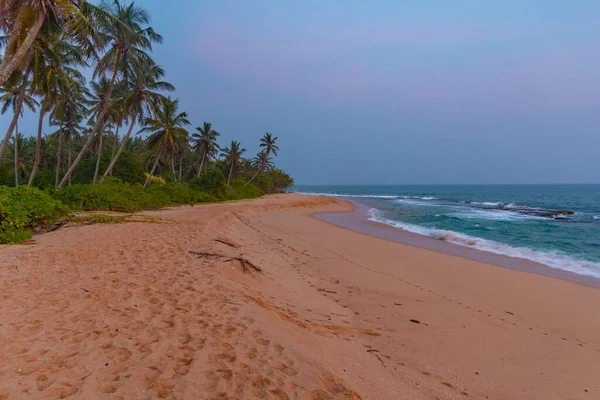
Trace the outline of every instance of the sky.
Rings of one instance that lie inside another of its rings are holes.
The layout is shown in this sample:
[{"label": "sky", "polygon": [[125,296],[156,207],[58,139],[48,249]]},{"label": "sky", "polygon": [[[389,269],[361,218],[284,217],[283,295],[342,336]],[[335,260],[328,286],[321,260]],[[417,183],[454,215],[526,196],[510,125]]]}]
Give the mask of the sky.
[{"label": "sky", "polygon": [[[301,184],[600,183],[600,2],[593,0],[453,0],[390,1],[338,0],[319,1],[241,0],[139,0],[152,13],[151,25],[164,36],[164,44],[155,46],[154,57],[167,71],[166,78],[178,88],[174,94],[196,127],[208,120],[221,135],[222,145],[239,139],[251,155],[258,150],[258,140],[267,130],[279,138],[280,154],[275,161]],[[29,115],[22,124],[24,133],[35,132],[35,117]],[[9,125],[6,115],[0,122]]]}]

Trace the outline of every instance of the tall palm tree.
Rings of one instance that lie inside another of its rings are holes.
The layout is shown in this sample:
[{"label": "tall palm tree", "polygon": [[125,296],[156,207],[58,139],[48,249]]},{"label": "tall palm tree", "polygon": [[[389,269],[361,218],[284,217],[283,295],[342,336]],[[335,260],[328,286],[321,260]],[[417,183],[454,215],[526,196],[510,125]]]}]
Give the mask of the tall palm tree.
[{"label": "tall palm tree", "polygon": [[[258,156],[264,161],[260,165],[253,177],[247,182],[245,186],[252,182],[265,168],[268,162],[270,162],[271,154],[277,156],[279,149],[276,143],[278,137],[273,137],[271,133],[266,132],[264,136],[260,140],[260,145],[259,145],[262,149]],[[264,153],[261,157],[260,153]]]},{"label": "tall palm tree", "polygon": [[145,127],[140,132],[150,132],[151,134],[148,138],[148,146],[156,152],[156,159],[144,185],[145,188],[154,174],[160,160],[164,156],[172,156],[177,142],[183,138],[187,138],[188,133],[184,126],[190,125],[186,112],[178,113],[179,103],[179,99],[173,100],[169,97],[162,99],[160,106],[155,111],[155,116],[146,118],[144,122]]},{"label": "tall palm tree", "polygon": [[192,134],[193,147],[196,152],[201,155],[201,160],[197,176],[200,177],[205,160],[209,160],[215,157],[220,148],[217,142],[217,137],[221,135],[216,131],[212,129],[212,124],[204,121],[203,127],[195,128],[199,132]]},{"label": "tall palm tree", "polygon": [[22,171],[24,175],[27,173],[30,162],[32,160],[34,152],[33,153],[34,147],[30,145],[32,142],[26,138],[20,133],[14,135],[11,145],[8,148],[7,155],[13,159],[14,167],[14,172],[16,176],[15,182],[15,186],[19,186],[19,178]]},{"label": "tall palm tree", "polygon": [[176,89],[170,83],[160,80],[164,74],[164,70],[159,66],[151,62],[148,65],[130,74],[133,80],[130,84],[130,88],[125,90],[128,92],[123,102],[123,112],[129,114],[130,124],[129,129],[123,140],[119,149],[115,156],[111,158],[111,162],[104,174],[103,178],[111,174],[115,164],[126,147],[134,127],[136,123],[154,115],[156,109],[160,107],[165,97],[159,92],[164,91],[171,92]]},{"label": "tall palm tree", "polygon": [[[15,179],[15,186],[19,186],[19,175],[18,148],[19,137],[18,120],[23,114],[22,106],[26,105],[31,111],[35,111],[35,108],[38,104],[34,97],[27,94],[26,91],[27,82],[25,78],[22,74],[13,74],[13,79],[9,80],[6,86],[0,90],[3,94],[0,97],[0,102],[2,105],[0,112],[4,114],[11,108],[13,112],[14,128],[16,130],[16,134],[13,138],[13,155]],[[2,155],[0,152],[0,160],[2,159]],[[10,134],[6,136],[10,139]]]},{"label": "tall palm tree", "polygon": [[[90,82],[91,89],[88,94],[88,102],[90,115],[88,124],[93,125],[93,121],[97,119],[102,111],[107,101],[106,96],[109,92],[109,87],[110,83],[105,77],[101,77],[99,80]],[[118,119],[121,111],[118,106],[118,100],[116,97],[123,91],[118,88],[123,84],[118,81],[114,86],[112,93],[113,98],[109,100],[110,106],[106,114],[105,121],[101,124],[99,133],[97,136],[97,156],[95,170],[92,182],[96,183],[98,175],[102,152],[104,133],[104,128]]]},{"label": "tall palm tree", "polygon": [[[59,130],[55,133],[58,137],[57,142],[57,148],[55,172],[55,188],[59,183],[61,166],[63,159],[63,147],[65,139],[65,124],[71,124],[76,120],[78,124],[89,112],[85,105],[87,101],[86,97],[87,93],[87,89],[83,86],[81,82],[71,81],[72,84],[66,87],[60,94],[50,116],[50,121],[51,125],[59,125]],[[72,157],[69,154],[69,159]],[[71,138],[70,134],[68,137]]]},{"label": "tall palm tree", "polygon": [[183,163],[186,158],[191,154],[191,147],[187,136],[180,135],[175,145],[175,149],[173,153],[172,160],[173,162],[177,161],[178,165],[178,170],[177,179],[180,183],[182,181],[183,169]]},{"label": "tall palm tree", "polygon": [[[29,70],[24,74],[18,72],[13,74],[10,79],[2,88],[3,95],[2,100],[3,106],[6,106],[6,110],[11,107],[13,108],[13,117],[2,142],[0,145],[0,159],[2,159],[4,152],[13,133],[18,124],[18,119],[22,116],[24,103],[31,109],[32,105],[38,105],[34,98],[27,93],[27,89],[29,84],[28,80],[30,75]],[[4,115],[5,111],[2,112]]]},{"label": "tall palm tree", "polygon": [[61,31],[53,24],[47,22],[43,27],[31,49],[32,54],[30,61],[32,73],[32,91],[42,97],[39,115],[37,140],[35,161],[30,176],[28,186],[32,186],[41,159],[42,133],[44,119],[47,113],[51,111],[54,105],[58,103],[62,92],[68,92],[70,87],[76,85],[82,85],[85,79],[80,71],[76,67],[85,65],[79,48],[65,41]]},{"label": "tall palm tree", "polygon": [[79,43],[87,43],[90,48],[94,45],[99,46],[100,38],[94,24],[100,19],[114,20],[105,10],[85,0],[4,0],[0,2],[0,29],[8,35],[3,59],[0,65],[0,85],[4,85],[10,78],[13,72],[18,71],[22,66],[45,24],[50,25],[68,34],[71,39]]},{"label": "tall palm tree", "polygon": [[94,77],[110,75],[108,90],[105,99],[105,103],[100,112],[90,135],[76,158],[58,186],[64,186],[90,148],[103,123],[109,108],[113,90],[119,71],[126,81],[131,70],[141,70],[151,61],[146,51],[152,50],[152,43],[162,43],[162,36],[158,35],[152,28],[146,27],[149,23],[149,15],[146,10],[138,6],[133,2],[126,6],[122,5],[118,0],[112,0],[112,2],[106,1],[101,4],[102,9],[113,16],[118,22],[116,24],[113,20],[99,19],[99,28],[105,40],[107,51],[98,62],[94,71]]},{"label": "tall palm tree", "polygon": [[228,177],[227,184],[230,184],[233,174],[235,168],[238,167],[241,162],[243,153],[247,151],[243,147],[242,149],[239,141],[232,141],[230,147],[226,147],[222,152],[221,155],[224,159],[227,166],[229,166],[229,172]]}]

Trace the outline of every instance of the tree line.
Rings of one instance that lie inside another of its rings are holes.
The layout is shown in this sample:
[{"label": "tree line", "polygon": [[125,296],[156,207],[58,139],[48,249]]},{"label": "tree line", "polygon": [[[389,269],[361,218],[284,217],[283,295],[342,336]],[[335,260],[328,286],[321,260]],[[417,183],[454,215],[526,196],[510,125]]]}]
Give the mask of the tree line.
[{"label": "tree line", "polygon": [[[152,47],[164,39],[150,26],[149,12],[133,2],[125,4],[118,0],[104,1],[97,5],[84,0],[0,0],[0,28],[5,34],[2,41],[4,52],[0,65],[1,113],[11,114],[12,118],[0,146],[0,184],[61,188],[74,182],[94,184],[114,176],[129,182],[149,185],[157,174],[162,180],[184,182],[214,171],[225,174],[228,185],[234,180],[244,179],[245,185],[269,182],[267,191],[282,190],[294,184],[289,175],[274,166],[273,159],[278,153],[277,137],[267,132],[260,140],[260,151],[254,158],[244,158],[246,151],[237,140],[222,148],[218,142],[219,134],[208,121],[191,132],[188,114],[180,109],[179,100],[170,95],[176,88],[164,79],[165,71],[152,58]],[[26,109],[38,114],[37,134],[26,138],[19,130],[19,121]],[[46,121],[55,131],[44,136],[43,128]],[[89,83],[83,74],[90,69],[92,77]]]}]

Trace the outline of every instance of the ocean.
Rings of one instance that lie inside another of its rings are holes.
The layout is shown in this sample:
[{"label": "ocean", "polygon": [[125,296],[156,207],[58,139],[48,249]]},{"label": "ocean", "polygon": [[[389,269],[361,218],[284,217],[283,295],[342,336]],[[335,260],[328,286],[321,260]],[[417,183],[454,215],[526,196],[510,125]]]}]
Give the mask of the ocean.
[{"label": "ocean", "polygon": [[600,279],[600,185],[375,185],[343,186],[332,185],[328,186],[296,186],[295,192],[344,197],[367,206],[369,219],[397,228],[483,251],[529,260],[554,268]]}]

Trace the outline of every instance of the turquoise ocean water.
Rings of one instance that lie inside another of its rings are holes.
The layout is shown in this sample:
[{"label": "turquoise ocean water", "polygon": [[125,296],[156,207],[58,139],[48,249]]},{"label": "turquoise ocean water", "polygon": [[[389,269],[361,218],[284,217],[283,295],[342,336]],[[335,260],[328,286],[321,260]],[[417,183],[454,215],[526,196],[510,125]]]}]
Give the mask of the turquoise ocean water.
[{"label": "turquoise ocean water", "polygon": [[345,197],[363,204],[369,208],[368,218],[397,228],[485,251],[534,261],[555,268],[600,279],[600,185],[372,185],[356,186],[299,186],[294,189],[299,192]]}]

